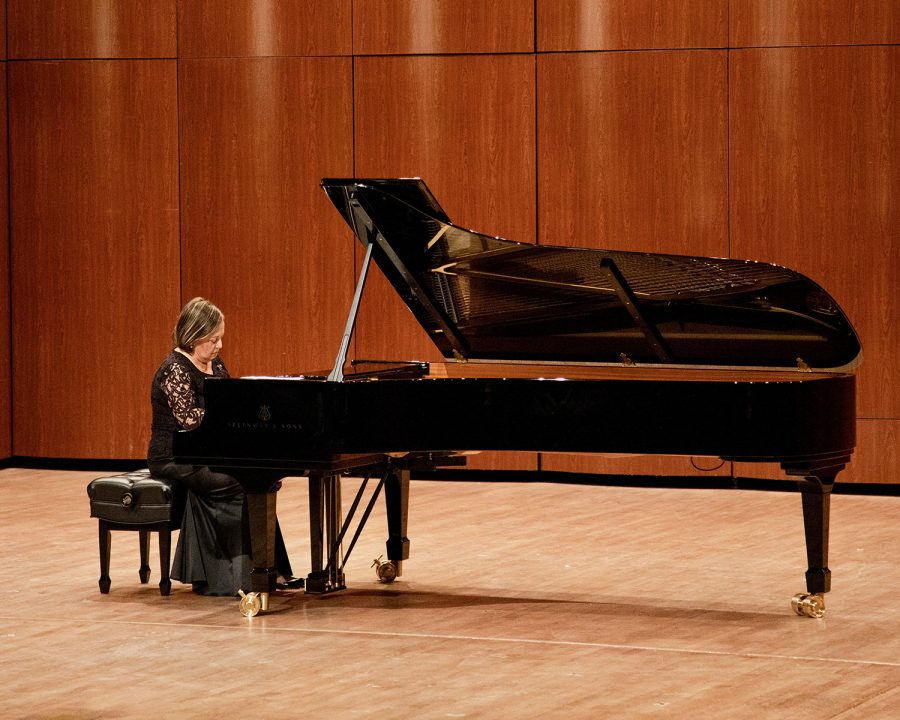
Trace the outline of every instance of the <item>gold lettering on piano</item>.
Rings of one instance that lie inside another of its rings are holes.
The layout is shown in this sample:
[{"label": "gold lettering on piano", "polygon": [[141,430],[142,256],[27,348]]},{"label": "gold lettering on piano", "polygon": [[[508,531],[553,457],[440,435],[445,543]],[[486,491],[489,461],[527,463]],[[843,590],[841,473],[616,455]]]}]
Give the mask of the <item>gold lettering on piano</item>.
[{"label": "gold lettering on piano", "polygon": [[301,423],[289,423],[283,422],[279,423],[263,422],[235,421],[230,421],[224,424],[228,429],[233,429],[248,430],[248,429],[276,431],[277,430],[286,430],[299,431],[304,429]]}]

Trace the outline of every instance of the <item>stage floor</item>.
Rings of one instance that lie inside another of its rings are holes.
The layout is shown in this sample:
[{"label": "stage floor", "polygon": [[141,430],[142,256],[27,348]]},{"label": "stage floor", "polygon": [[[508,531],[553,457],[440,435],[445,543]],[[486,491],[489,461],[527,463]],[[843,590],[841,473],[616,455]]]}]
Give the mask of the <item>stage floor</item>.
[{"label": "stage floor", "polygon": [[[832,585],[823,619],[799,618],[789,607],[793,594],[804,590],[805,554],[799,493],[780,492],[413,481],[409,514],[410,558],[394,585],[379,584],[370,565],[384,550],[385,518],[379,502],[347,565],[348,590],[323,597],[288,591],[271,595],[269,614],[245,619],[234,599],[199,597],[177,582],[168,598],[159,596],[156,536],[152,544],[150,585],[139,584],[137,534],[113,533],[110,595],[100,595],[96,520],[90,518],[86,484],[100,472],[0,469],[0,621],[0,663],[3,669],[0,715],[5,718],[186,718],[229,717],[436,718],[895,718],[900,704],[900,560],[896,536],[900,521],[900,497],[836,495],[832,499],[830,558]],[[306,481],[288,478],[278,498],[278,512],[296,574],[305,574],[309,565]],[[345,509],[358,481],[344,479]]]}]

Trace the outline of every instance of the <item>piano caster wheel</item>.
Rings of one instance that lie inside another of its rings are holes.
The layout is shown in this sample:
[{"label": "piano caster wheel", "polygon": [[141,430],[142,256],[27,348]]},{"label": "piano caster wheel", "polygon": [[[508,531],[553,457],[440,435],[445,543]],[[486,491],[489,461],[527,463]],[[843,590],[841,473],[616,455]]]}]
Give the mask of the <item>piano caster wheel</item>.
[{"label": "piano caster wheel", "polygon": [[791,602],[792,608],[797,615],[815,618],[820,618],[824,615],[825,609],[824,596],[820,594],[798,593],[793,597]]},{"label": "piano caster wheel", "polygon": [[376,572],[379,582],[385,584],[389,584],[393,582],[397,576],[397,568],[394,562],[389,560],[386,561],[382,560],[383,555],[373,561],[372,566],[376,568]]},{"label": "piano caster wheel", "polygon": [[241,614],[245,617],[254,617],[262,610],[266,610],[267,602],[262,593],[251,592],[246,594],[241,590],[238,591],[241,598],[239,607]]}]

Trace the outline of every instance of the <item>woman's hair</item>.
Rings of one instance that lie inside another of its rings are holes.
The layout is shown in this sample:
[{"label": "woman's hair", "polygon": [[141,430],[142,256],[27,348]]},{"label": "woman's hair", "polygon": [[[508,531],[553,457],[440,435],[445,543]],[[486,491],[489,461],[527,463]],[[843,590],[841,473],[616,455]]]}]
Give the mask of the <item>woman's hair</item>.
[{"label": "woman's hair", "polygon": [[222,312],[211,302],[201,297],[195,297],[186,303],[179,315],[173,334],[175,346],[186,352],[190,352],[197,341],[207,337],[213,333],[223,321],[224,317]]}]

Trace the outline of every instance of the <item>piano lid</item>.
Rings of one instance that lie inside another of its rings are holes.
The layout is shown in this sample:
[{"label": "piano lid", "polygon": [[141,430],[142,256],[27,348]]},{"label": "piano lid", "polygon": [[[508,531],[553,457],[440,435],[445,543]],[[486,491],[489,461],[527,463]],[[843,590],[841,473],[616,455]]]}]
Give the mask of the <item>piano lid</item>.
[{"label": "piano lid", "polygon": [[861,347],[852,326],[836,302],[820,286],[791,269],[754,261],[564,247],[514,242],[454,226],[422,179],[325,179],[321,182],[325,192],[364,246],[373,245],[372,257],[445,357],[459,360],[634,364],[851,371],[861,360]]}]

